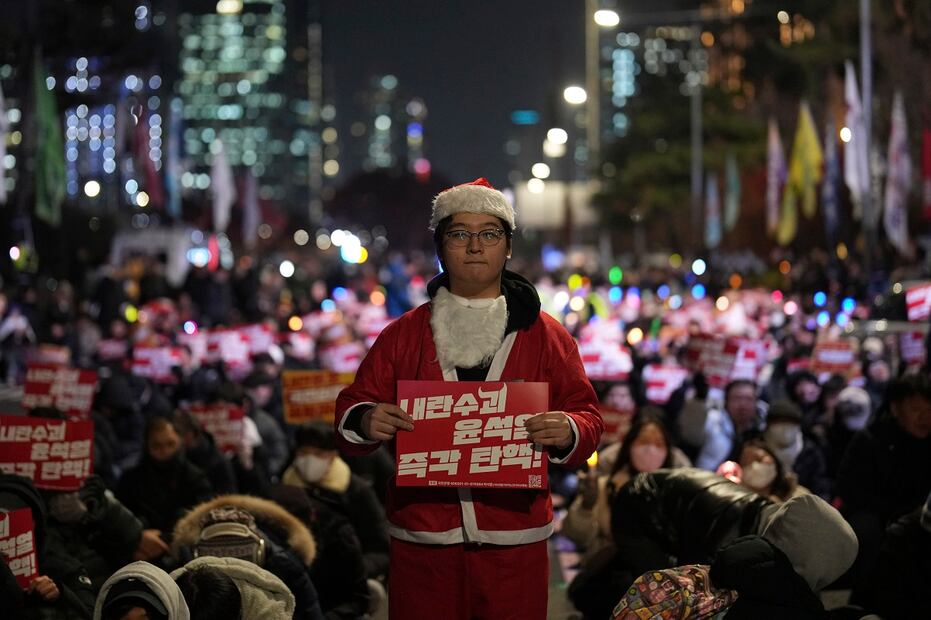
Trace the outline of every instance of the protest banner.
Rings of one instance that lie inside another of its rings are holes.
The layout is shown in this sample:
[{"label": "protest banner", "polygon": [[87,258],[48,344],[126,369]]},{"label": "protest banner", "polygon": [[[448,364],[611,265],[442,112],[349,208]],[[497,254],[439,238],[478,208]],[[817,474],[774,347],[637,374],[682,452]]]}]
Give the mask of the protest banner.
[{"label": "protest banner", "polygon": [[297,332],[292,331],[279,334],[280,342],[290,344],[291,348],[290,355],[298,360],[309,361],[315,356],[315,344],[310,334],[304,331]]},{"label": "protest banner", "polygon": [[849,378],[859,374],[857,355],[851,342],[844,341],[835,342],[818,342],[812,352],[810,370],[817,375],[825,375],[836,374]]},{"label": "protest banner", "polygon": [[215,403],[207,405],[197,404],[189,407],[189,411],[200,423],[204,430],[211,434],[217,446],[222,452],[231,454],[236,452],[242,447],[244,432],[244,420],[245,414],[242,408],[228,403]]},{"label": "protest banner", "polygon": [[589,379],[595,381],[619,381],[626,380],[633,367],[632,359],[628,350],[620,344],[594,340],[578,344],[580,355],[586,375]]},{"label": "protest banner", "polygon": [[931,318],[931,284],[924,284],[911,287],[906,291],[906,299],[907,317],[909,321],[923,321]]},{"label": "protest banner", "polygon": [[899,334],[899,350],[902,361],[908,366],[920,366],[924,364],[926,360],[927,352],[925,344],[925,335],[920,332],[907,332]]},{"label": "protest banner", "polygon": [[164,384],[173,384],[177,382],[177,378],[172,369],[181,365],[182,359],[182,350],[176,347],[137,346],[133,350],[133,357],[131,369],[132,374],[148,378],[157,383]]},{"label": "protest banner", "polygon": [[198,329],[193,333],[179,332],[176,336],[177,343],[182,346],[186,346],[189,349],[192,361],[199,363],[203,363],[207,358],[207,348],[208,330]]},{"label": "protest banner", "polygon": [[71,351],[67,346],[42,343],[35,348],[29,351],[27,355],[29,362],[33,362],[41,364],[64,365],[69,365],[71,362]]},{"label": "protest banner", "polygon": [[335,413],[335,402],[339,392],[354,381],[354,373],[341,373],[328,370],[310,370],[306,371],[282,371],[282,386],[285,423],[300,424],[316,420],[333,421]]},{"label": "protest banner", "polygon": [[93,421],[67,421],[17,416],[0,416],[0,472],[28,477],[37,488],[60,491],[71,491],[79,489],[86,478],[92,473]]},{"label": "protest banner", "polygon": [[525,420],[548,410],[548,384],[539,382],[481,382],[399,381],[397,389],[398,405],[414,419],[414,432],[398,432],[396,439],[397,485],[402,486],[431,486],[541,489],[547,486],[547,460],[542,448],[531,443],[524,428]]},{"label": "protest banner", "polygon": [[30,410],[39,407],[53,407],[63,412],[71,419],[89,419],[97,382],[97,372],[92,370],[83,370],[46,364],[29,364],[22,402],[23,408]]},{"label": "protest banner", "polygon": [[222,361],[226,367],[228,375],[234,380],[242,380],[251,370],[251,362],[250,347],[245,335],[239,329],[216,329],[209,332],[207,338],[207,360],[211,362]]},{"label": "protest banner", "polygon": [[598,407],[604,424],[604,430],[601,437],[601,445],[615,442],[622,441],[626,435],[632,423],[635,411],[632,409],[624,411],[610,407],[602,406]]},{"label": "protest banner", "polygon": [[7,512],[0,511],[0,558],[5,561],[20,587],[24,590],[28,590],[31,582],[38,576],[38,568],[32,512],[30,508],[23,508]]},{"label": "protest banner", "polygon": [[327,346],[319,348],[319,357],[322,366],[329,370],[340,373],[355,373],[366,353],[364,346],[358,342],[352,341],[346,343]]},{"label": "protest banner", "polygon": [[276,343],[277,335],[277,330],[266,324],[260,323],[242,326],[238,328],[248,343],[250,354],[254,355],[262,353],[267,353],[271,346]]},{"label": "protest banner", "polygon": [[643,381],[646,391],[647,400],[655,404],[665,404],[670,398],[673,392],[679,388],[688,375],[688,370],[681,367],[656,364],[649,364],[643,368]]},{"label": "protest banner", "polygon": [[99,360],[111,362],[124,360],[127,356],[129,349],[129,345],[128,341],[121,339],[103,339],[98,342],[97,349],[97,356]]}]

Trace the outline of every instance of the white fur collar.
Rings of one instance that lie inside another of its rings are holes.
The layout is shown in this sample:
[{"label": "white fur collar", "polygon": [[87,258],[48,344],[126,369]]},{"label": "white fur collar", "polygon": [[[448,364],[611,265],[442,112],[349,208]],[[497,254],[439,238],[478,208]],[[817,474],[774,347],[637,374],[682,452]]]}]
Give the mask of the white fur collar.
[{"label": "white fur collar", "polygon": [[440,287],[432,301],[432,313],[430,322],[440,364],[443,369],[468,368],[488,365],[501,345],[507,324],[507,306],[505,297],[502,295],[494,299],[468,299],[452,294],[444,287]]}]

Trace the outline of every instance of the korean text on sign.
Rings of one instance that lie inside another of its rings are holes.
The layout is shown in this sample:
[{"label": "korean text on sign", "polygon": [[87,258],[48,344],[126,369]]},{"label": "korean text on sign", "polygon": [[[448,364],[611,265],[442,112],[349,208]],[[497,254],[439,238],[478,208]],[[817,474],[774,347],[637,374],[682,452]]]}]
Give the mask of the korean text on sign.
[{"label": "korean text on sign", "polygon": [[211,405],[194,405],[190,407],[190,412],[199,422],[204,429],[213,436],[217,446],[223,453],[234,453],[242,447],[244,431],[244,412],[241,408],[227,404],[213,404]]},{"label": "korean text on sign", "polygon": [[32,513],[28,507],[5,513],[0,511],[0,558],[5,561],[20,587],[27,591],[30,583],[38,576],[38,570]]},{"label": "korean text on sign", "polygon": [[0,472],[24,476],[32,480],[36,487],[51,490],[77,490],[92,471],[93,421],[64,421],[16,416],[0,416]]},{"label": "korean text on sign", "polygon": [[397,485],[402,486],[431,486],[525,488],[545,488],[547,463],[542,449],[529,441],[524,425],[528,418],[548,410],[548,384],[533,383],[414,381],[398,381],[398,403],[414,420],[415,431],[397,433]]},{"label": "korean text on sign", "polygon": [[89,417],[97,382],[97,372],[90,370],[84,370],[47,364],[29,364],[23,398],[23,406],[26,410],[41,407],[53,407],[67,414],[70,418],[85,419]]},{"label": "korean text on sign", "polygon": [[288,424],[300,424],[315,420],[333,421],[334,417],[336,398],[341,390],[352,383],[355,373],[341,373],[328,370],[310,370],[308,371],[283,371],[282,376],[282,389],[284,404],[284,418]]}]

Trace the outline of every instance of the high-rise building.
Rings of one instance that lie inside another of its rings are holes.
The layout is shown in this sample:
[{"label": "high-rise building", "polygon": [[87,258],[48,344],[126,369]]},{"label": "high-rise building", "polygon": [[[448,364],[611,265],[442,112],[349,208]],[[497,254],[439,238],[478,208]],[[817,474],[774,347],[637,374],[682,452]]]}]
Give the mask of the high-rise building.
[{"label": "high-rise building", "polygon": [[326,157],[322,136],[336,112],[323,102],[320,24],[314,21],[314,6],[302,0],[223,0],[219,2],[186,2],[179,5],[178,24],[179,50],[179,78],[175,89],[183,102],[184,145],[190,168],[182,179],[183,186],[204,189],[209,185],[209,170],[217,140],[221,141],[232,168],[248,167],[257,180],[260,198],[278,203],[293,212],[309,211],[312,220],[319,216],[319,197],[326,176],[334,176],[335,157]]}]

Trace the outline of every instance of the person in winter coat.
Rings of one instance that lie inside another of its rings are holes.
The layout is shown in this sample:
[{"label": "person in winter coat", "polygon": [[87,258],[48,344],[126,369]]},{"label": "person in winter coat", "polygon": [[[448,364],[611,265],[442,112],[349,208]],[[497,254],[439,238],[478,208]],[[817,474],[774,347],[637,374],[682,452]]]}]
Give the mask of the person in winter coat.
[{"label": "person in winter coat", "polygon": [[[177,582],[195,618],[207,620],[214,618],[238,618],[242,620],[291,620],[295,610],[295,598],[282,581],[270,572],[250,562],[238,558],[204,556],[193,560],[171,573],[171,577]],[[223,581],[224,576],[232,582],[239,594],[239,614],[234,613],[235,596],[215,597],[212,591]],[[223,613],[216,613],[215,606],[222,605]]]},{"label": "person in winter coat", "polygon": [[170,541],[170,536],[176,522],[187,510],[208,499],[213,493],[209,482],[204,473],[184,457],[180,438],[171,422],[165,418],[155,417],[148,423],[144,437],[145,453],[141,462],[134,468],[126,472],[121,479],[115,495],[141,520],[146,528],[160,530],[163,540]]},{"label": "person in winter coat", "polygon": [[138,561],[127,565],[114,573],[103,585],[97,597],[92,620],[119,620],[145,618],[152,620],[190,620],[192,616],[179,587],[165,571],[144,561]]},{"label": "person in winter coat", "polygon": [[361,544],[367,577],[371,579],[383,580],[387,577],[389,540],[384,511],[369,483],[351,472],[347,464],[339,457],[334,430],[328,423],[310,423],[299,428],[296,435],[297,451],[293,460],[282,476],[282,483],[304,489],[307,493],[341,514],[351,523]]},{"label": "person in winter coat", "polygon": [[[382,332],[362,362],[354,381],[337,398],[335,422],[340,450],[349,455],[368,454],[400,432],[417,432],[411,416],[396,405],[397,380],[500,381],[533,381],[549,383],[549,410],[529,418],[524,425],[530,441],[546,450],[551,462],[577,469],[596,448],[603,430],[596,396],[584,372],[576,343],[558,322],[540,311],[539,295],[527,279],[505,269],[515,225],[514,211],[504,195],[482,178],[441,192],[434,200],[430,224],[443,272],[427,286],[431,301],[400,317]],[[391,539],[390,612],[393,617],[487,617],[540,618],[546,615],[548,584],[547,538],[555,531],[549,490],[521,490],[400,487],[392,482],[388,491],[387,510]]]},{"label": "person in winter coat", "polygon": [[347,519],[323,502],[308,494],[301,488],[284,484],[272,487],[271,496],[274,501],[284,507],[311,530],[317,545],[317,556],[311,567],[311,579],[319,594],[321,608],[327,620],[354,620],[365,615],[375,603],[370,596],[361,546],[353,528]]},{"label": "person in winter coat", "polygon": [[753,382],[742,379],[732,380],[725,388],[724,408],[709,410],[705,420],[704,434],[705,440],[695,462],[696,467],[714,472],[722,462],[729,458],[740,443],[758,433],[763,423],[757,407],[757,387]]},{"label": "person in winter coat", "polygon": [[234,493],[238,490],[233,468],[231,462],[217,447],[213,437],[189,411],[177,410],[173,418],[173,423],[181,439],[187,459],[204,472],[211,484],[213,491],[217,493]]},{"label": "person in winter coat", "polygon": [[[269,500],[243,495],[222,495],[195,507],[176,524],[172,540],[173,556],[188,559],[193,555],[223,555],[249,549],[252,540],[260,546],[260,552],[252,556],[256,563],[281,579],[295,597],[295,619],[322,620],[323,614],[320,608],[318,595],[310,576],[310,568],[316,558],[316,542],[307,527],[281,506]],[[234,527],[223,527],[239,516],[242,512],[256,527],[244,527],[245,522],[241,517]],[[232,520],[224,522],[225,517]]]},{"label": "person in winter coat", "polygon": [[922,504],[931,490],[931,379],[921,374],[899,377],[889,385],[885,400],[877,414],[877,418],[870,426],[855,434],[841,463],[836,484],[836,490],[841,511],[853,527],[860,541],[860,554],[853,572],[854,586],[852,600],[857,603],[860,597],[871,598],[870,590],[873,586],[870,579],[871,568],[875,566],[886,528],[894,521]]}]

